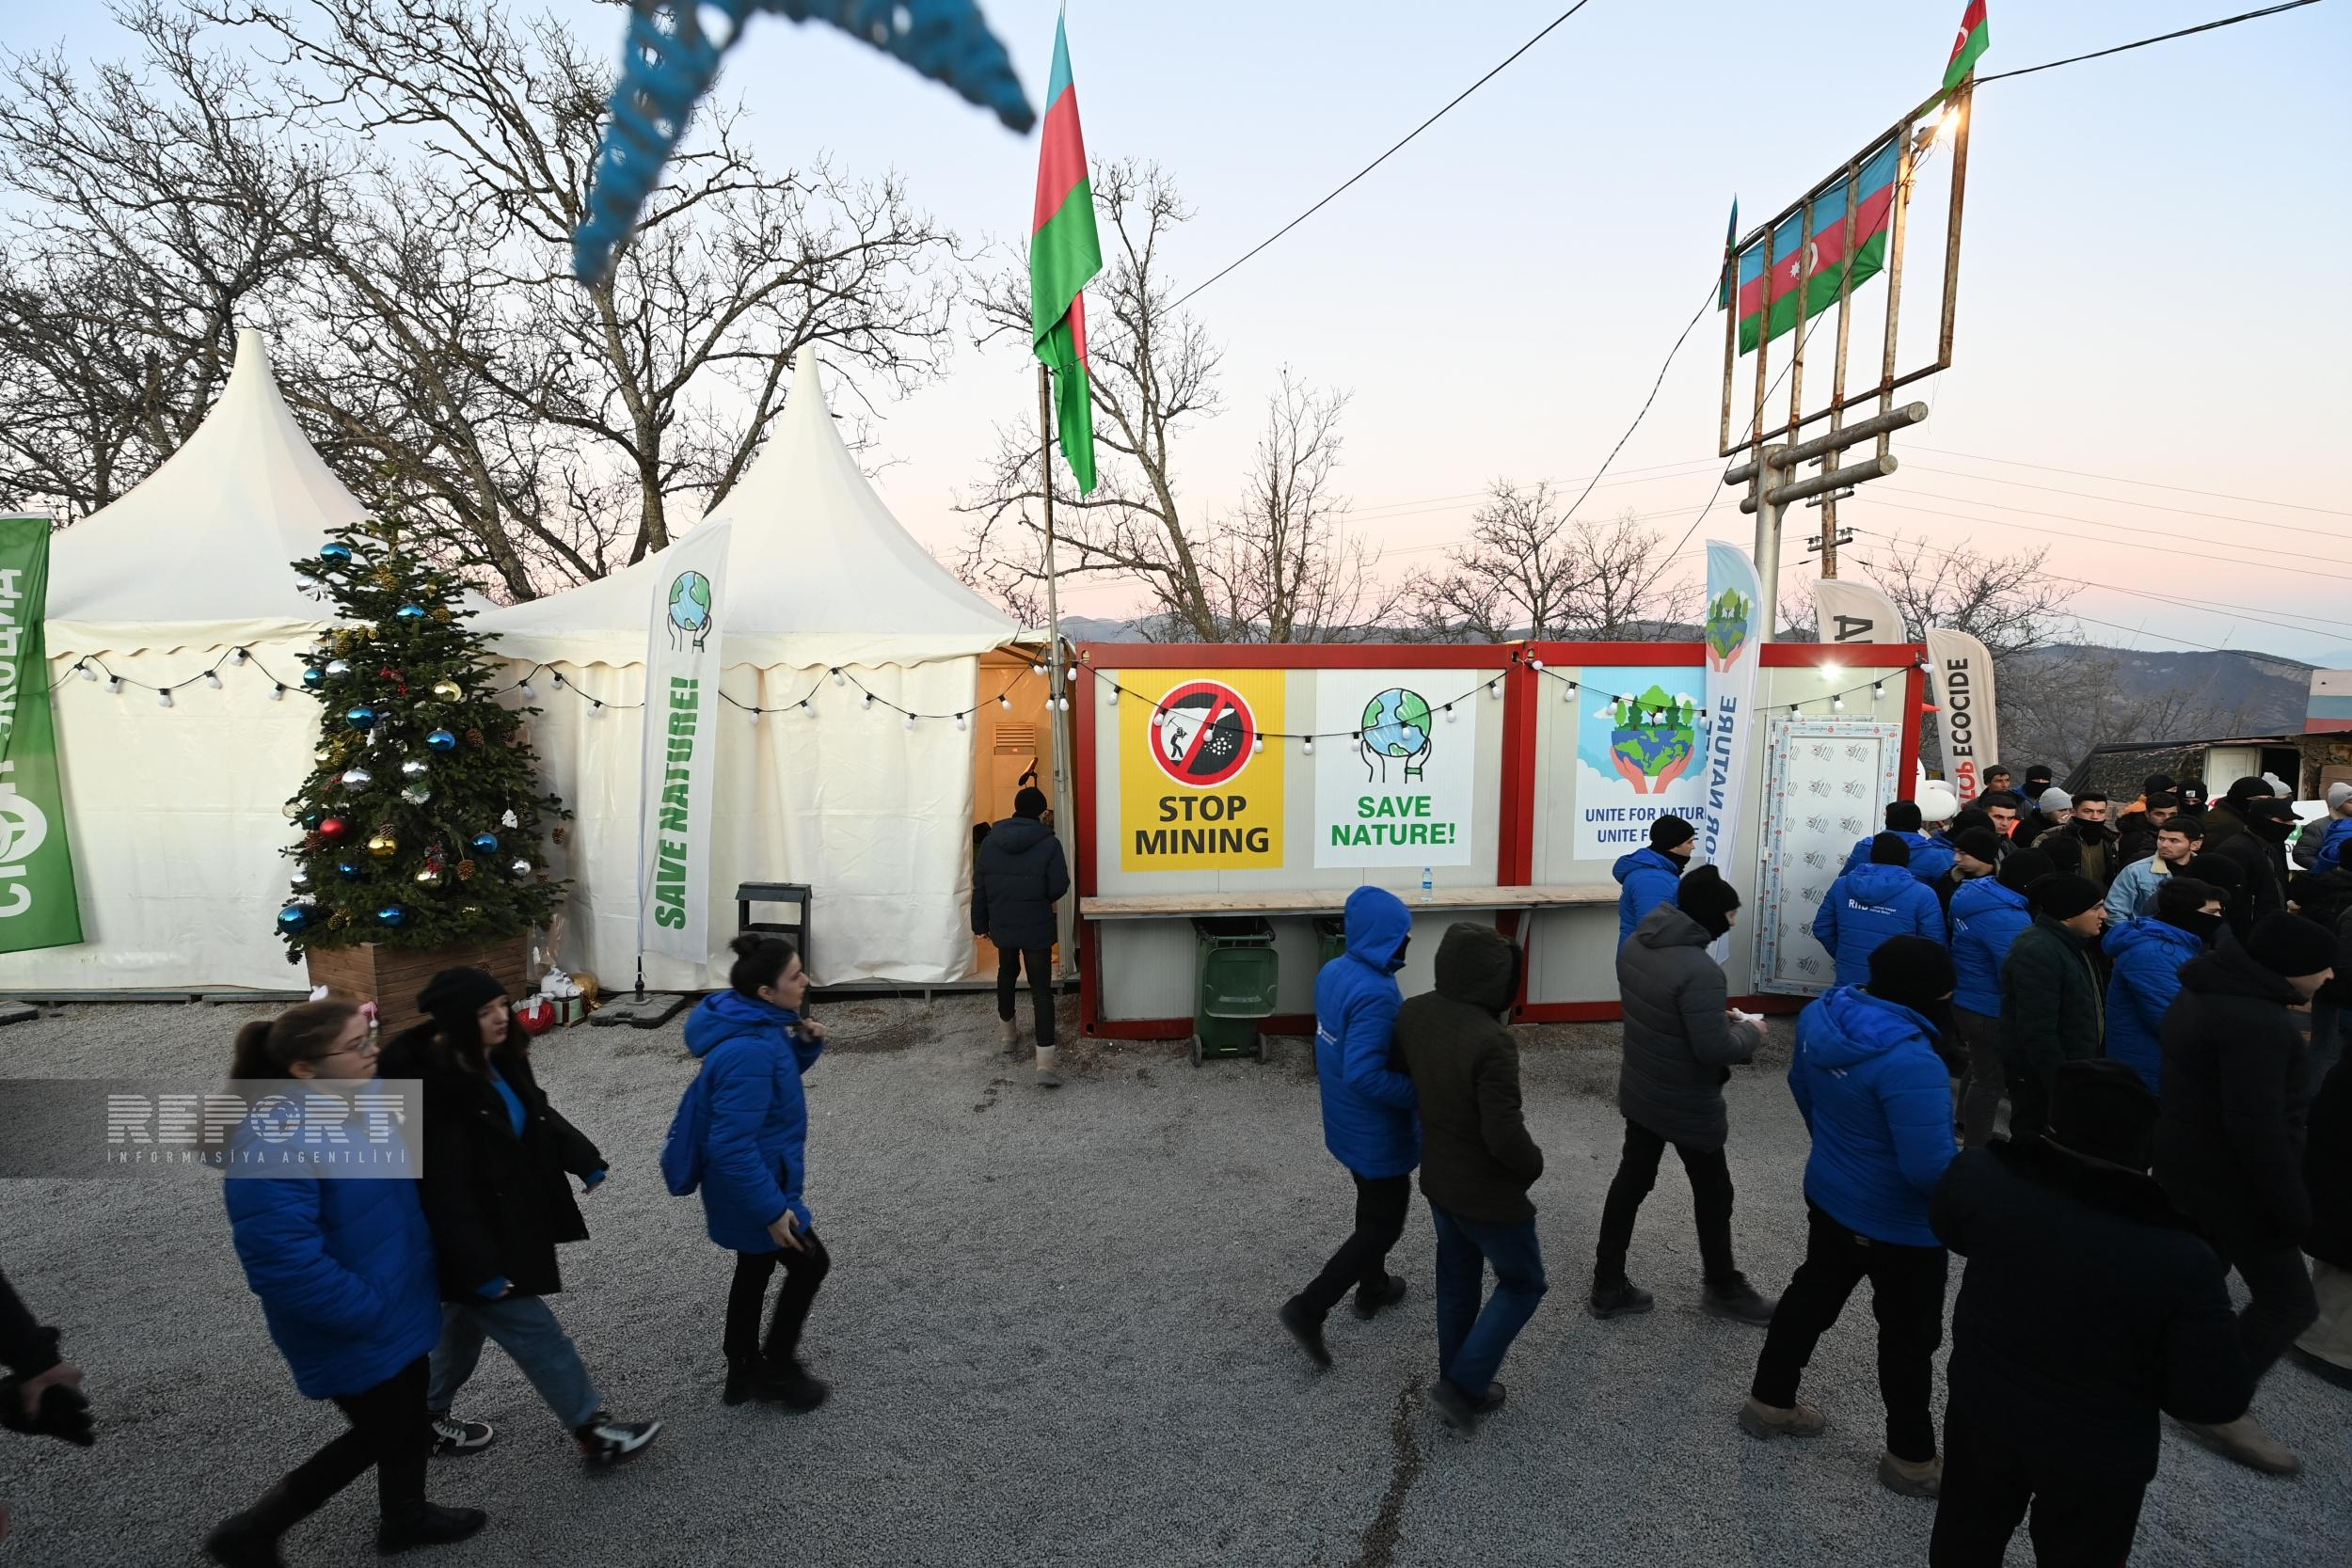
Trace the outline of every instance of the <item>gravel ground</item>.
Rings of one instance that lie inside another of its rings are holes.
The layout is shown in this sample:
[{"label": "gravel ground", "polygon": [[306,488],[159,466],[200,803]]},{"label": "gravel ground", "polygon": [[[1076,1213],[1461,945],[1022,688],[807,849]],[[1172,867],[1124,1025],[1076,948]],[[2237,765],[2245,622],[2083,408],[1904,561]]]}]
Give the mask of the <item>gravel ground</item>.
[{"label": "gravel ground", "polygon": [[[490,1529],[432,1562],[1034,1565],[1772,1564],[1864,1568],[1923,1560],[1932,1505],[1893,1497],[1872,1479],[1882,1437],[1867,1308],[1858,1295],[1804,1386],[1835,1423],[1820,1442],[1756,1444],[1733,1426],[1762,1334],[1701,1317],[1687,1186],[1670,1159],[1637,1232],[1633,1274],[1660,1297],[1653,1315],[1602,1325],[1581,1311],[1592,1240],[1616,1145],[1613,1027],[1532,1030],[1525,1060],[1530,1121],[1551,1164],[1535,1195],[1555,1289],[1505,1363],[1510,1406],[1465,1442],[1431,1412],[1430,1230],[1420,1202],[1396,1261],[1414,1293],[1375,1325],[1333,1315],[1334,1371],[1311,1373],[1271,1315],[1344,1231],[1351,1193],[1321,1148],[1308,1042],[1282,1041],[1274,1063],[1190,1066],[1173,1046],[1076,1046],[1053,1095],[994,1053],[988,1004],[960,998],[827,1006],[837,1045],[811,1075],[813,1205],[836,1267],[811,1323],[807,1354],[836,1397],[813,1416],[720,1404],[717,1343],[728,1262],[704,1238],[697,1204],[665,1196],[655,1156],[689,1067],[678,1031],[571,1030],[536,1048],[542,1083],[614,1162],[614,1179],[583,1204],[596,1239],[567,1250],[561,1312],[616,1415],[666,1419],[659,1445],[621,1472],[589,1476],[527,1385],[493,1349],[461,1407],[502,1429],[489,1453],[435,1465],[435,1497],[492,1511]],[[191,1171],[150,1180],[0,1182],[0,1261],[88,1374],[103,1430],[95,1450],[0,1437],[0,1490],[18,1520],[0,1563],[191,1565],[203,1530],[342,1427],[331,1409],[297,1396],[235,1265],[214,1178]],[[2256,1411],[2309,1466],[2290,1481],[2244,1472],[2169,1432],[2134,1561],[2150,1566],[2343,1564],[2352,1528],[2352,1425],[2344,1394],[2285,1364],[2264,1385]],[[0,1078],[214,1074],[243,1007],[87,1006],[0,1032]],[[1802,1246],[1804,1131],[1781,1082],[1786,1025],[1765,1061],[1731,1085],[1737,1246],[1762,1290],[1783,1286]],[[349,1490],[289,1539],[294,1563],[373,1562],[370,1488]]]}]

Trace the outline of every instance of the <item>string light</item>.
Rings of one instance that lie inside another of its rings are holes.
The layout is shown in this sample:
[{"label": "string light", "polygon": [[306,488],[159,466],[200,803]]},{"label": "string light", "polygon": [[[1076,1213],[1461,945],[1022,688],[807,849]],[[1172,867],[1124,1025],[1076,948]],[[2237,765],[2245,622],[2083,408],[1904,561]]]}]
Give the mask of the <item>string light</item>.
[{"label": "string light", "polygon": [[1502,693],[1502,683],[1499,678],[1488,683],[1487,688],[1490,697],[1500,700]]},{"label": "string light", "polygon": [[1450,703],[1443,705],[1443,710],[1446,722],[1453,723],[1457,721],[1457,715],[1454,705]]},{"label": "string light", "polygon": [[273,687],[269,700],[275,702],[282,700],[287,689],[282,683],[273,683]]},{"label": "string light", "polygon": [[90,669],[86,660],[78,663],[73,667],[85,681],[95,682],[98,677],[95,672]]},{"label": "string light", "polygon": [[750,720],[754,726],[757,726],[760,722],[763,710],[756,706],[752,706],[748,710]]},{"label": "string light", "polygon": [[1264,738],[1263,735],[1253,736],[1252,746],[1252,754],[1259,754],[1263,752],[1264,744]]},{"label": "string light", "polygon": [[1832,700],[1834,711],[1842,711],[1845,705],[1842,692],[1833,696]]},{"label": "string light", "polygon": [[955,715],[955,723],[958,731],[962,732],[966,730],[966,714],[960,712]]},{"label": "string light", "polygon": [[1106,687],[1106,694],[1107,705],[1116,706],[1119,699],[1120,689],[1115,682]]},{"label": "string light", "polygon": [[249,656],[246,649],[241,646],[232,650],[231,660],[234,664],[241,666],[247,661]]},{"label": "string light", "polygon": [[1000,694],[997,704],[1001,710],[1009,711],[1011,706],[1008,694]]},{"label": "string light", "polygon": [[106,689],[109,694],[119,694],[123,689],[123,682],[121,677],[110,674],[106,683]]},{"label": "string light", "polygon": [[158,689],[157,697],[159,705],[168,708],[174,705],[171,689],[167,687]]},{"label": "string light", "polygon": [[1308,755],[1312,755],[1314,752],[1314,737],[1307,735],[1304,738],[1304,752]]},{"label": "string light", "polygon": [[591,699],[592,718],[600,718],[604,712],[606,705],[600,700]]},{"label": "string light", "polygon": [[904,715],[903,728],[908,731],[914,729],[915,716],[911,712]]},{"label": "string light", "polygon": [[1873,682],[1872,690],[1874,699],[1884,696],[1883,680]]},{"label": "string light", "polygon": [[861,710],[870,709],[874,700],[873,695],[869,692],[861,690]]},{"label": "string light", "polygon": [[554,686],[558,689],[564,688],[565,684],[565,678],[559,670],[558,672],[550,672]]},{"label": "string light", "polygon": [[202,676],[210,689],[222,689],[222,684],[216,673],[209,671]]},{"label": "string light", "polygon": [[834,683],[837,688],[845,686],[846,682],[843,673],[838,667],[831,669],[831,673]]}]

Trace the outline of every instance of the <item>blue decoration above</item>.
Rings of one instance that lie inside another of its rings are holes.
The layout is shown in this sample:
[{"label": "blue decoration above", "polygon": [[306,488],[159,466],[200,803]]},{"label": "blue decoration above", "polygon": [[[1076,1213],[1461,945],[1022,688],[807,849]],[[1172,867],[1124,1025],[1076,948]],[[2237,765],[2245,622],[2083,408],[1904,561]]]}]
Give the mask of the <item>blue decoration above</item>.
[{"label": "blue decoration above", "polygon": [[411,604],[404,604],[394,610],[395,618],[406,622],[420,621],[425,617],[426,611],[421,606]]},{"label": "blue decoration above", "polygon": [[404,926],[409,918],[409,910],[405,905],[392,904],[380,909],[376,913],[376,918],[381,925],[389,927],[398,927]]},{"label": "blue decoration above", "polygon": [[301,682],[307,688],[315,689],[323,686],[326,679],[325,671],[315,666],[305,668],[301,675]]},{"label": "blue decoration above", "polygon": [[455,749],[458,740],[453,733],[445,729],[437,729],[426,735],[425,743],[430,750],[439,752],[449,752]]},{"label": "blue decoration above", "polygon": [[363,876],[363,867],[357,861],[346,860],[336,863],[335,869],[345,881],[357,881]]},{"label": "blue decoration above", "polygon": [[323,546],[319,553],[322,559],[337,562],[349,562],[354,559],[354,553],[350,546],[339,541],[333,541]]},{"label": "blue decoration above", "polygon": [[377,721],[377,714],[372,706],[360,705],[349,709],[345,716],[347,722],[352,729],[363,732],[372,729]]},{"label": "blue decoration above", "polygon": [[485,832],[475,836],[470,841],[470,847],[477,853],[485,856],[495,854],[500,847],[499,841],[495,835]]},{"label": "blue decoration above", "polygon": [[298,933],[308,928],[314,917],[314,910],[310,905],[288,905],[281,910],[277,919],[277,924],[280,930],[289,933]]}]

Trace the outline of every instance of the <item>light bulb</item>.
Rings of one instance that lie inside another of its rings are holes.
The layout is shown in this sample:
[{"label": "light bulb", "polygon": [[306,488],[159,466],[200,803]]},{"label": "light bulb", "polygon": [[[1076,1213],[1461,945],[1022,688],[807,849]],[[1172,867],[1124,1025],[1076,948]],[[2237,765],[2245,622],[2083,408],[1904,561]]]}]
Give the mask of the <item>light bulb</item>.
[{"label": "light bulb", "polygon": [[1057,700],[1059,710],[1066,712],[1070,710],[1070,699],[1065,695]]},{"label": "light bulb", "polygon": [[1108,705],[1116,705],[1119,699],[1120,689],[1115,683],[1106,688],[1106,702]]},{"label": "light bulb", "polygon": [[754,725],[757,725],[761,721],[762,711],[759,707],[755,706],[748,709],[750,721]]},{"label": "light bulb", "polygon": [[904,716],[903,728],[908,731],[912,731],[915,724],[915,715],[909,713]]},{"label": "light bulb", "polygon": [[600,718],[606,705],[600,701],[592,699],[592,718]]},{"label": "light bulb", "polygon": [[554,686],[559,689],[563,688],[565,683],[565,677],[559,672],[552,672],[551,676]]},{"label": "light bulb", "polygon": [[87,662],[79,662],[75,667],[76,671],[84,680],[94,682],[98,678],[96,673],[87,666]]},{"label": "light bulb", "polygon": [[1487,689],[1491,697],[1499,700],[1502,694],[1501,688],[1502,682],[1498,679],[1490,682]]},{"label": "light bulb", "polygon": [[813,707],[811,699],[803,699],[799,705],[800,710],[815,718],[816,711]]},{"label": "light bulb", "polygon": [[215,672],[207,672],[203,677],[208,687],[214,689],[222,689],[222,683]]},{"label": "light bulb", "polygon": [[1303,748],[1305,754],[1311,755],[1314,751],[1313,737],[1311,736],[1304,737]]},{"label": "light bulb", "polygon": [[1253,736],[1252,745],[1252,754],[1262,753],[1263,750],[1263,736]]},{"label": "light bulb", "polygon": [[1843,673],[1837,665],[1830,663],[1824,663],[1819,667],[1820,674],[1824,681],[1835,681]]},{"label": "light bulb", "polygon": [[960,732],[966,731],[967,726],[965,714],[959,712],[955,717],[956,729]]},{"label": "light bulb", "polygon": [[1563,703],[1572,703],[1578,689],[1575,682],[1564,682],[1562,689]]},{"label": "light bulb", "polygon": [[172,694],[169,688],[164,688],[157,690],[157,698],[159,705],[168,708],[174,705]]},{"label": "light bulb", "polygon": [[1539,658],[1531,658],[1530,663],[1532,669],[1539,673],[1545,669],[1544,662]]},{"label": "light bulb", "polygon": [[285,692],[286,689],[282,683],[274,683],[269,701],[281,701]]},{"label": "light bulb", "polygon": [[536,694],[535,689],[529,681],[525,680],[518,687],[519,692],[527,701],[535,700]]},{"label": "light bulb", "polygon": [[843,687],[846,683],[842,671],[836,667],[831,670],[832,680],[836,687]]},{"label": "light bulb", "polygon": [[1833,710],[1842,711],[1844,705],[1842,693],[1833,697]]},{"label": "light bulb", "polygon": [[246,649],[243,647],[238,647],[232,650],[231,659],[233,663],[242,666],[249,657]]},{"label": "light bulb", "polygon": [[1445,719],[1448,723],[1457,722],[1457,715],[1454,705],[1450,704],[1445,705],[1444,710]]},{"label": "light bulb", "polygon": [[120,677],[109,675],[106,685],[106,689],[109,694],[119,694],[124,687]]},{"label": "light bulb", "polygon": [[1874,698],[1884,696],[1883,680],[1873,682],[1872,689]]},{"label": "light bulb", "polygon": [[996,703],[1003,711],[1010,711],[1010,705],[1008,694],[1001,694]]},{"label": "light bulb", "polygon": [[1047,674],[1046,666],[1041,663],[1033,665],[1033,674],[1042,677]]},{"label": "light bulb", "polygon": [[860,706],[862,710],[870,708],[874,700],[871,692],[862,691]]}]

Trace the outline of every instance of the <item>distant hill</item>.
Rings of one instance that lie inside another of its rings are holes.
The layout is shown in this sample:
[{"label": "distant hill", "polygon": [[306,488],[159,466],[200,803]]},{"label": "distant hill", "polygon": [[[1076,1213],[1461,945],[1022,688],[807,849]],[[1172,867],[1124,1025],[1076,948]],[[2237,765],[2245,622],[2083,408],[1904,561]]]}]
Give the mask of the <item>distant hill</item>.
[{"label": "distant hill", "polygon": [[2061,671],[2065,664],[2092,657],[2111,664],[2115,672],[2115,694],[2123,704],[2153,703],[2169,694],[2182,713],[2213,721],[2217,731],[2177,738],[2214,738],[2219,731],[2243,735],[2298,734],[2304,726],[2312,664],[2254,652],[2146,651],[2097,646],[2058,645],[2013,658],[2003,681],[2034,680],[2039,673]]}]

